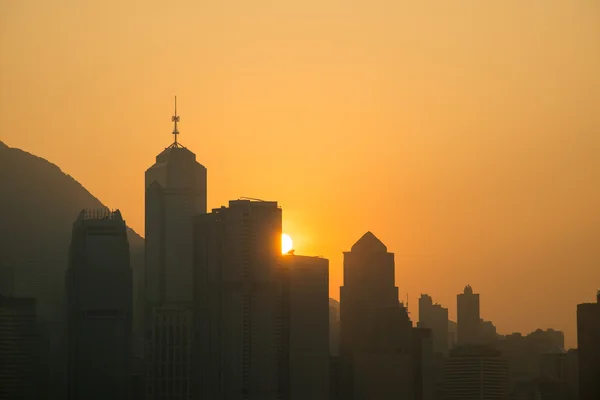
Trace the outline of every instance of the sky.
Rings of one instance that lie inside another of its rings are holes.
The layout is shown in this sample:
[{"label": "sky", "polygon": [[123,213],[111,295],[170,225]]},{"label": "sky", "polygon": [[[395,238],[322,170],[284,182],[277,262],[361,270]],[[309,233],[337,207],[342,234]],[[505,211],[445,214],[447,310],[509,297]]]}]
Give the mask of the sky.
[{"label": "sky", "polygon": [[456,315],[456,295],[469,283],[481,296],[481,317],[494,322],[501,333],[550,328],[564,330],[570,347],[576,345],[576,303],[593,301],[600,281],[600,4],[595,0],[462,0],[458,1],[360,0],[216,1],[100,0],[0,0],[0,139],[12,147],[18,147],[56,163],[108,206],[121,209],[129,225],[144,235],[144,173],[159,152],[172,142],[173,95],[178,95],[180,142],[196,153],[198,161],[208,168],[208,204],[211,209],[243,196],[279,201],[283,209],[284,231],[292,237],[297,254],[322,255],[330,260],[330,295],[339,299],[344,252],[369,229],[396,254],[396,280],[414,321],[418,320],[417,297],[426,292]]}]

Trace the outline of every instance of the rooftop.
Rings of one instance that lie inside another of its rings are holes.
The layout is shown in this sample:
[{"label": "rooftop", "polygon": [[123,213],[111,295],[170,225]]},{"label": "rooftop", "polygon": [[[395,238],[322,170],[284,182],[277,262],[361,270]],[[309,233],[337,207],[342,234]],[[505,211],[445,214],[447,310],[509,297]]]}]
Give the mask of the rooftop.
[{"label": "rooftop", "polygon": [[368,231],[352,246],[351,251],[354,252],[387,252],[387,248],[372,232]]}]

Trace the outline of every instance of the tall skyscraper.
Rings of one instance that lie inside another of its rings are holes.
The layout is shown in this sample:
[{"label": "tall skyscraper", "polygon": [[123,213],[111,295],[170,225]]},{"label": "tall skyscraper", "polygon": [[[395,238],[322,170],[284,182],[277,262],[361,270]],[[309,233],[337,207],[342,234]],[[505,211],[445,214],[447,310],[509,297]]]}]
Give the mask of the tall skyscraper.
[{"label": "tall skyscraper", "polygon": [[126,225],[119,211],[100,210],[92,211],[83,210],[73,225],[69,264],[66,274],[68,342],[68,400],[87,400],[102,399],[129,400],[131,395],[132,317],[133,298],[132,293],[132,272],[130,265],[129,245],[126,233]]},{"label": "tall skyscraper", "polygon": [[498,400],[507,400],[509,395],[508,380],[508,364],[499,351],[491,347],[475,346],[463,346],[450,351],[449,358],[445,360],[444,377],[445,381],[444,388],[444,400],[464,400],[475,399]]},{"label": "tall skyscraper", "polygon": [[167,398],[175,400],[191,399],[192,394],[192,368],[191,364],[194,290],[193,283],[193,217],[198,214],[206,213],[207,177],[206,168],[197,162],[195,154],[178,142],[178,127],[179,117],[175,106],[174,125],[174,142],[158,155],[155,163],[146,171],[145,178],[146,195],[145,214],[145,352],[147,395],[148,400]]},{"label": "tall skyscraper", "polygon": [[577,328],[579,372],[579,392],[580,400],[596,400],[600,398],[600,302],[600,289],[597,294],[597,302],[580,304],[577,307]]},{"label": "tall skyscraper", "polygon": [[398,297],[398,289],[395,285],[395,269],[394,254],[387,251],[387,247],[370,232],[366,232],[352,247],[351,252],[344,252],[344,285],[340,289],[340,302],[341,334],[340,353],[343,399],[363,400],[378,399],[396,399],[401,400],[413,398],[413,381],[411,352],[412,324],[405,309],[400,303]]},{"label": "tall skyscraper", "polygon": [[285,304],[287,304],[287,315],[289,323],[289,340],[288,344],[289,362],[289,400],[329,400],[329,368],[330,358],[329,339],[329,261],[323,258],[292,255],[287,255],[282,258],[282,264],[289,277],[284,287]]},{"label": "tall skyscraper", "polygon": [[286,275],[281,263],[282,212],[276,202],[238,200],[229,202],[229,207],[214,209],[211,213],[197,216],[195,226],[196,249],[197,337],[196,359],[199,363],[197,386],[198,398],[230,400],[273,400],[287,397],[290,388],[288,351],[289,333],[287,306],[284,302],[283,285]]},{"label": "tall skyscraper", "polygon": [[39,390],[40,376],[40,337],[36,322],[36,301],[32,298],[17,298],[0,295],[0,400],[31,399],[42,398],[42,394]]},{"label": "tall skyscraper", "polygon": [[464,293],[457,295],[457,335],[458,345],[475,345],[480,344],[480,332],[481,328],[480,307],[480,301],[479,294],[474,294],[472,289],[469,285],[464,288]]},{"label": "tall skyscraper", "polygon": [[441,353],[446,354],[448,350],[449,337],[448,326],[449,322],[448,317],[448,309],[438,304],[434,304],[430,295],[422,294],[419,300],[419,321],[417,326],[421,328],[427,328],[431,329],[433,342],[433,349],[435,353]]}]

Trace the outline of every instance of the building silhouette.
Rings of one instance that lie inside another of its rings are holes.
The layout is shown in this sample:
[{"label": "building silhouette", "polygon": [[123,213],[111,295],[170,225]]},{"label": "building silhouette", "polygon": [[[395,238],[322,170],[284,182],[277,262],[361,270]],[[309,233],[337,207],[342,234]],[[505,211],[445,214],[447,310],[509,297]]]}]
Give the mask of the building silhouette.
[{"label": "building silhouette", "polygon": [[473,290],[469,284],[465,288],[463,293],[457,295],[457,340],[459,346],[480,344],[481,338],[480,298],[478,294],[473,293]]},{"label": "building silhouette", "polygon": [[455,348],[449,352],[449,357],[445,360],[444,369],[444,400],[507,400],[509,391],[508,386],[508,364],[499,351],[487,346],[464,346]]},{"label": "building silhouette", "polygon": [[600,398],[600,289],[597,294],[597,302],[580,304],[577,307],[577,325],[578,357],[579,391],[580,400],[596,400]]},{"label": "building silhouette", "polygon": [[132,318],[132,272],[130,266],[129,244],[126,233],[126,225],[119,211],[100,210],[90,211],[82,210],[73,226],[72,238],[69,250],[69,265],[66,274],[68,350],[68,400],[88,400],[101,399],[128,400],[131,395]]},{"label": "building silhouette", "polygon": [[32,298],[19,298],[0,295],[0,400],[35,399],[41,394],[39,390],[40,376],[40,338],[36,321],[36,301]]},{"label": "building silhouette", "polygon": [[325,258],[301,256],[290,254],[282,257],[282,264],[289,278],[283,293],[287,297],[284,301],[287,306],[287,310],[285,314],[289,319],[289,400],[326,400],[330,398],[329,387],[330,352],[329,317],[329,261]]},{"label": "building silhouette", "polygon": [[398,289],[395,285],[395,269],[394,254],[387,251],[387,247],[370,232],[366,232],[352,247],[351,252],[344,252],[344,284],[340,289],[341,342],[340,347],[342,390],[341,398],[354,400],[387,399],[413,399],[413,368],[410,350],[412,339],[412,324],[405,309],[398,300]]},{"label": "building silhouette", "polygon": [[448,309],[438,304],[434,304],[431,296],[423,293],[419,299],[419,321],[417,326],[421,328],[428,328],[431,330],[433,343],[433,349],[435,353],[440,353],[447,354],[449,343],[449,331],[448,327],[449,323],[448,314]]},{"label": "building silhouette", "polygon": [[[197,387],[198,398],[232,400],[272,400],[289,396],[290,389],[289,360],[289,325],[288,304],[285,304],[284,285],[287,276],[281,265],[281,255],[282,211],[275,202],[239,200],[229,202],[229,207],[216,208],[210,213],[197,216],[195,222],[195,242],[197,331],[195,357],[198,361]],[[327,310],[325,303],[325,318]]]},{"label": "building silhouette", "polygon": [[412,329],[412,351],[414,387],[414,400],[436,400],[436,380],[435,361],[434,342],[432,330],[428,328],[422,328],[418,327]]},{"label": "building silhouette", "polygon": [[339,354],[340,328],[340,322],[339,309],[340,305],[338,301],[330,298],[329,301],[329,320],[330,342],[330,352],[331,356],[337,357]]},{"label": "building silhouette", "polygon": [[145,172],[145,305],[144,310],[145,330],[146,394],[148,399],[190,399],[192,395],[192,344],[194,287],[193,282],[194,271],[193,216],[206,212],[207,180],[207,169],[197,162],[195,154],[178,142],[178,127],[179,117],[175,106],[174,125],[174,142],[158,155],[155,163]]}]

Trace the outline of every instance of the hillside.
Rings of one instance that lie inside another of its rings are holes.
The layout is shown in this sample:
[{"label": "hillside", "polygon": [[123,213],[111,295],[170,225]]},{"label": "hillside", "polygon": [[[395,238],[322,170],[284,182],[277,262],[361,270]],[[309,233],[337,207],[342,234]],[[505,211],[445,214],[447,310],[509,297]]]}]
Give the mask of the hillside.
[{"label": "hillside", "polygon": [[[68,261],[68,250],[71,234],[71,227],[82,208],[102,208],[103,204],[72,177],[66,174],[57,166],[44,159],[15,148],[10,148],[0,141],[0,269],[13,271],[17,292],[35,295],[44,303],[50,302],[59,305],[64,288],[64,274]],[[131,229],[128,229],[134,275],[139,277],[143,267],[144,240]],[[5,287],[8,279],[4,272]]]}]

